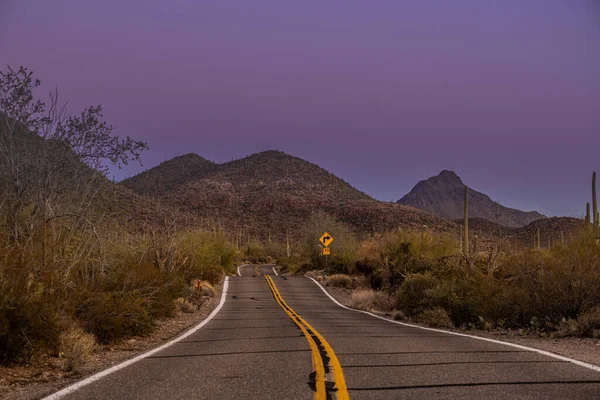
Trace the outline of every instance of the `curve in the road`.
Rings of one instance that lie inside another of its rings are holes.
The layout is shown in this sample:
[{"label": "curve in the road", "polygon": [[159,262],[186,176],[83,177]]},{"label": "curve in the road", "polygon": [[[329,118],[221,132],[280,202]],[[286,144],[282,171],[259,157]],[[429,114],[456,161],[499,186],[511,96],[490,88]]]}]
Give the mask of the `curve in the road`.
[{"label": "curve in the road", "polygon": [[[270,276],[265,276],[271,290],[275,298],[278,303],[302,331],[308,341],[312,351],[313,361],[315,369],[315,400],[324,400],[328,398],[327,391],[331,391],[335,393],[338,400],[349,400],[349,396],[342,368],[340,363],[331,346],[320,333],[307,322],[285,302],[274,281]],[[333,380],[327,380],[325,373],[333,372]]]}]

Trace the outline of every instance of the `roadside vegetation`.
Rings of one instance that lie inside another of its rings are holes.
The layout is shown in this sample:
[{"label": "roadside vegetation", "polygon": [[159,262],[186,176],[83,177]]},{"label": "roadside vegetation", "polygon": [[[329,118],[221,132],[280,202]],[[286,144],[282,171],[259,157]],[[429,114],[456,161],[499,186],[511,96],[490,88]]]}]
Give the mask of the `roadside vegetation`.
[{"label": "roadside vegetation", "polygon": [[[68,369],[75,370],[101,344],[114,343],[129,337],[151,333],[158,319],[175,316],[177,312],[193,312],[205,298],[216,295],[213,285],[220,283],[225,273],[234,273],[236,250],[223,234],[195,230],[175,213],[165,209],[153,213],[152,220],[134,219],[129,205],[122,200],[124,190],[106,178],[111,165],[119,166],[138,159],[147,144],[128,138],[120,138],[112,134],[113,128],[103,120],[101,107],[91,107],[76,115],[70,115],[59,102],[57,90],[52,90],[48,104],[36,99],[35,92],[40,84],[27,69],[9,69],[0,75],[0,364],[26,363],[39,354],[49,354],[64,358]],[[194,287],[199,279],[204,281],[200,292]]]},{"label": "roadside vegetation", "polygon": [[[473,236],[467,253],[462,238],[455,235],[434,233],[425,227],[419,232],[399,230],[382,234],[378,233],[360,237],[349,228],[324,212],[315,212],[292,247],[291,256],[275,257],[289,274],[308,274],[327,286],[351,291],[348,303],[354,308],[388,313],[398,320],[407,319],[439,327],[455,327],[467,329],[522,329],[556,337],[572,336],[587,337],[600,337],[600,246],[592,224],[582,221],[579,232],[542,247],[537,238],[532,247],[498,234],[489,236],[484,244]],[[326,230],[336,239],[331,246],[331,257],[323,257],[317,239]]]},{"label": "roadside vegetation", "polygon": [[[353,288],[349,304],[354,308],[389,313],[397,310],[398,319],[406,318],[438,327],[459,327],[469,329],[526,329],[559,337],[569,336],[600,337],[600,247],[591,231],[582,228],[582,233],[563,243],[547,248],[527,248],[517,245],[505,246],[500,250],[492,245],[487,249],[471,254],[467,260],[460,248],[460,242],[454,238],[425,231],[418,233],[401,231],[370,236],[358,243],[352,258],[348,253],[336,260],[336,250],[332,244],[332,260],[329,267],[319,264],[325,286]],[[305,272],[306,265],[300,263],[298,271]],[[337,240],[339,233],[331,233]]]}]

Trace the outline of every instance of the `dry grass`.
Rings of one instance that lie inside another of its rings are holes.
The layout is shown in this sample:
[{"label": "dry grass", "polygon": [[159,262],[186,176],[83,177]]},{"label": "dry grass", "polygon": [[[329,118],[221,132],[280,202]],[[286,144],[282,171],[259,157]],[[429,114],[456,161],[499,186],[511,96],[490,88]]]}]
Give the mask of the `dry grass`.
[{"label": "dry grass", "polygon": [[394,301],[393,297],[382,291],[375,291],[374,300],[374,308],[379,311],[386,312],[391,312],[394,308]]},{"label": "dry grass", "polygon": [[351,288],[352,286],[352,279],[350,276],[343,274],[333,274],[326,279],[325,284],[326,286],[339,287]]},{"label": "dry grass", "polygon": [[350,301],[350,306],[357,309],[368,311],[372,310],[384,312],[392,311],[393,307],[393,301],[391,297],[385,293],[380,291],[375,291],[371,289],[358,289],[352,293]]},{"label": "dry grass", "polygon": [[181,298],[177,298],[174,302],[176,307],[179,312],[188,313],[192,313],[196,312],[196,306],[186,299],[179,297]]},{"label": "dry grass", "polygon": [[85,363],[97,348],[97,342],[95,336],[87,332],[75,325],[71,325],[66,331],[60,334],[59,339],[59,347],[60,355],[65,358],[67,362],[66,367],[67,371],[73,371],[77,372]]},{"label": "dry grass", "polygon": [[353,308],[368,311],[372,310],[374,306],[374,291],[370,289],[358,289],[352,293],[349,305]]},{"label": "dry grass", "polygon": [[435,307],[424,310],[421,314],[418,315],[417,319],[421,322],[434,327],[447,328],[452,328],[454,325],[447,311],[440,307]]}]

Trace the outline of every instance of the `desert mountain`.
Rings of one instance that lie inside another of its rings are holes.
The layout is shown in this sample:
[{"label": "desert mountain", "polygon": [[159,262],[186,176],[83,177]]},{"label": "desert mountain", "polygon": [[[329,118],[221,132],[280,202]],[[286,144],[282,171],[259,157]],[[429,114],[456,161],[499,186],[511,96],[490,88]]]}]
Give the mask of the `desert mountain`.
[{"label": "desert mountain", "polygon": [[[411,206],[437,215],[446,219],[458,219],[463,217],[463,202],[465,185],[457,174],[452,171],[444,170],[438,175],[419,182],[409,193],[399,200],[398,204]],[[527,212],[502,206],[483,193],[469,189],[469,216],[495,222],[508,227],[523,227],[534,221],[547,217],[535,211]]]},{"label": "desert mountain", "polygon": [[371,232],[402,228],[409,229],[425,225],[445,231],[458,229],[455,224],[419,210],[397,204],[380,202],[357,190],[341,179],[314,164],[278,151],[265,151],[237,160],[221,164],[213,164],[196,155],[186,155],[166,162],[146,172],[122,182],[126,186],[141,194],[151,194],[162,202],[231,232],[240,231],[263,238],[270,232],[275,236],[284,236],[285,232],[300,229],[313,211],[324,211],[351,225],[359,232]]},{"label": "desert mountain", "polygon": [[123,186],[134,190],[139,194],[151,196],[159,196],[187,183],[199,179],[206,174],[215,170],[219,165],[197,155],[192,153],[188,153],[163,162],[157,166],[125,180],[121,182]]}]

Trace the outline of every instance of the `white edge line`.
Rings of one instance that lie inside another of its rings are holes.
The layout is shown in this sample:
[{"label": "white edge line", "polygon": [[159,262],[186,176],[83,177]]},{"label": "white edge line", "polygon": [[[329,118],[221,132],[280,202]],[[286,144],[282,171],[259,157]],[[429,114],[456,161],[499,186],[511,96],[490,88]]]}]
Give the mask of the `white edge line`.
[{"label": "white edge line", "polygon": [[278,276],[278,274],[274,266],[273,265],[272,269],[276,276]]},{"label": "white edge line", "polygon": [[207,318],[180,336],[156,348],[95,374],[46,397],[42,400],[57,400],[112,373],[127,367],[139,361],[165,349],[170,346],[193,334],[207,324],[220,310],[223,306],[226,299],[229,283],[228,277],[225,277],[220,302]]},{"label": "white edge line", "polygon": [[339,306],[345,309],[369,315],[376,318],[392,323],[396,324],[435,332],[439,332],[459,336],[471,338],[484,341],[508,346],[537,353],[543,355],[564,361],[589,369],[600,372],[600,367],[594,365],[546,351],[521,345],[508,342],[471,335],[433,328],[429,328],[402,322],[391,320],[366,311],[354,309],[343,305],[339,302],[318,282],[313,278],[309,277],[314,283],[318,285],[323,292],[335,303]]},{"label": "white edge line", "polygon": [[237,275],[240,276],[241,276],[240,268],[248,266],[252,266],[252,264],[243,264],[237,267]]}]

